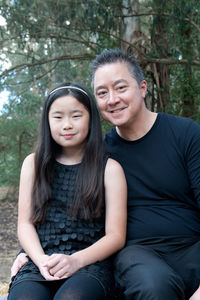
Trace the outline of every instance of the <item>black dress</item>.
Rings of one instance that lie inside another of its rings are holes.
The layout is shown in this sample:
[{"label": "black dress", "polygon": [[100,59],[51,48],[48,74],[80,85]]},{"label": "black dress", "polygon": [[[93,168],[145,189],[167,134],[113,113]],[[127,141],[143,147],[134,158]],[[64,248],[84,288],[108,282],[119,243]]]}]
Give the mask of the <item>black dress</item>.
[{"label": "black dress", "polygon": [[[72,254],[91,245],[105,235],[105,217],[104,210],[100,217],[90,220],[85,220],[81,219],[73,220],[67,212],[67,208],[72,203],[76,186],[75,185],[76,175],[80,164],[74,165],[63,165],[57,162],[55,164],[52,186],[52,197],[50,201],[46,212],[45,223],[36,226],[37,231],[40,239],[41,244],[44,250],[45,254],[49,255],[56,253]],[[111,292],[113,279],[111,259],[106,259],[106,260],[89,265],[79,270],[78,272],[84,273],[97,279],[103,287],[108,298]],[[30,259],[19,271],[12,281],[10,288],[11,289],[18,283],[25,280],[45,281],[36,265]]]}]

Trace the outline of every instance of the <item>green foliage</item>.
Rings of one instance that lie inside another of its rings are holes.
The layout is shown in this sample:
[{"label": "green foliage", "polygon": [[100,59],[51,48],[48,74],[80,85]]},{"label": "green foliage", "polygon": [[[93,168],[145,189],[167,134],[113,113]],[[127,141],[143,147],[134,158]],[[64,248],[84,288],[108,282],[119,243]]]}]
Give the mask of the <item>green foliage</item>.
[{"label": "green foliage", "polygon": [[27,93],[22,96],[18,99],[10,99],[10,103],[4,105],[3,115],[0,116],[0,173],[4,175],[0,177],[0,186],[17,186],[19,178],[19,174],[22,162],[25,156],[32,151],[35,142],[37,129],[40,116],[39,112],[41,107],[41,100],[33,95],[32,93]]},{"label": "green foliage", "polygon": [[[200,60],[199,62],[200,46],[199,36],[200,31],[199,14],[200,2],[193,0],[189,1],[185,0],[170,1],[158,0],[145,1],[146,10],[150,8],[151,16],[149,19],[149,32],[151,35],[151,42],[146,51],[146,55],[151,61],[155,60],[154,64],[145,66],[145,71],[149,85],[149,93],[148,104],[151,109],[155,111],[164,111],[170,113],[192,118],[199,121],[200,106],[199,85],[199,72]],[[161,63],[162,59],[165,59],[166,63]],[[193,61],[197,62],[196,66]]]},{"label": "green foliage", "polygon": [[[63,82],[79,82],[91,90],[89,69],[91,60],[105,48],[115,48],[122,47],[131,51],[135,54],[145,73],[149,88],[147,102],[148,107],[155,111],[165,111],[169,113],[190,117],[200,122],[199,52],[199,35],[200,31],[199,16],[199,10],[200,2],[195,0],[165,0],[90,0],[86,1],[78,0],[16,0],[1,0],[0,15],[6,19],[6,26],[0,26],[0,91],[5,90],[10,92],[9,101],[4,107],[0,119],[0,172],[4,175],[0,177],[0,185],[18,185],[20,167],[25,156],[32,151],[36,137],[42,102],[49,91],[57,85]],[[127,27],[132,31],[136,23],[140,26],[135,32],[131,32],[129,40],[125,40],[124,32]],[[112,125],[102,120],[102,126],[104,134],[110,129]]]}]

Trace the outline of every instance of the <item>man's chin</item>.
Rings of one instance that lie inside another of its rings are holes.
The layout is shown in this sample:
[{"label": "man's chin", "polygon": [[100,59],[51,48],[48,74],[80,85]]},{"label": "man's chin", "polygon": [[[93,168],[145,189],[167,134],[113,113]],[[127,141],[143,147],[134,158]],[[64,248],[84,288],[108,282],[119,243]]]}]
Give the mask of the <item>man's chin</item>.
[{"label": "man's chin", "polygon": [[107,122],[109,122],[114,126],[120,127],[124,125],[125,125],[123,120],[110,120]]},{"label": "man's chin", "polygon": [[115,126],[119,126],[124,124],[124,122],[122,118],[116,118],[111,115],[112,116],[103,116],[102,114],[103,119],[111,124]]}]

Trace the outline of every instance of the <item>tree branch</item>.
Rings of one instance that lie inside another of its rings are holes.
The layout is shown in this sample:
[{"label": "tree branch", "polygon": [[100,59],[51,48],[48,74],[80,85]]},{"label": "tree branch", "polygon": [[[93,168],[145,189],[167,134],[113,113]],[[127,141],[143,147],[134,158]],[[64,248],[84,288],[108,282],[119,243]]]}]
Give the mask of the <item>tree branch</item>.
[{"label": "tree branch", "polygon": [[[159,13],[151,11],[150,12],[138,13],[136,13],[128,15],[115,15],[115,17],[127,18],[132,17],[150,16],[152,15],[153,17],[153,15],[158,16],[158,15],[161,16],[165,16],[170,17],[177,18],[177,17],[168,13],[163,13],[165,12]],[[182,18],[187,22],[189,22],[200,34],[200,27],[193,21],[187,16],[187,17]]]},{"label": "tree branch", "polygon": [[200,61],[198,60],[189,61],[185,59],[181,59],[165,58],[158,59],[154,58],[142,58],[142,60],[140,60],[140,62],[141,64],[143,60],[144,61],[148,63],[156,63],[170,65],[179,64],[184,65],[189,64],[195,66],[200,66]]},{"label": "tree branch", "polygon": [[43,60],[33,63],[25,63],[14,66],[6,70],[1,73],[0,74],[0,78],[8,75],[10,72],[22,69],[29,67],[32,67],[48,63],[52,62],[65,60],[69,59],[78,60],[89,60],[94,58],[94,56],[92,55],[88,55],[84,54],[82,55],[65,55],[57,57],[51,59]]},{"label": "tree branch", "polygon": [[[11,68],[6,70],[0,74],[0,78],[8,75],[10,72],[18,70],[27,68],[28,67],[32,67],[44,64],[51,62],[56,62],[58,63],[59,61],[71,59],[76,60],[89,60],[94,59],[95,56],[93,55],[79,55],[75,56],[71,55],[66,55],[64,56],[56,57],[51,59],[40,61],[33,63],[25,63],[17,65]],[[143,58],[138,62],[143,63],[143,62],[150,63],[156,63],[170,65],[179,64],[184,65],[189,64],[195,66],[200,66],[200,61],[197,60],[189,61],[185,59],[177,59],[169,58],[171,59],[165,58],[160,58],[162,59],[156,58]]]}]

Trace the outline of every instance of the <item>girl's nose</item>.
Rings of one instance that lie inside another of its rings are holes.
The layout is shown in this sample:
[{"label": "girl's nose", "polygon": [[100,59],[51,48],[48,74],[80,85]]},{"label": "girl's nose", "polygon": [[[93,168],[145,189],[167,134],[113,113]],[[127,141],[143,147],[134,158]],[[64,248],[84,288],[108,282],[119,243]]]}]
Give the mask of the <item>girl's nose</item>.
[{"label": "girl's nose", "polygon": [[69,121],[71,120],[65,120],[63,125],[63,129],[71,129],[73,126],[71,122]]}]

